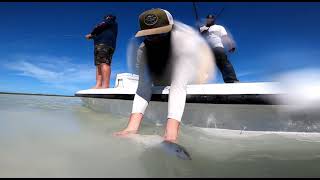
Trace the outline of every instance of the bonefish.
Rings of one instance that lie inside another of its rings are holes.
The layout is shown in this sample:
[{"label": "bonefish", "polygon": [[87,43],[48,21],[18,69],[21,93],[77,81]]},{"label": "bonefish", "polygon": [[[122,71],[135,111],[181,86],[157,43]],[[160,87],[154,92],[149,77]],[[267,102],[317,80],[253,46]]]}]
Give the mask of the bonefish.
[{"label": "bonefish", "polygon": [[155,135],[146,135],[132,134],[128,136],[128,137],[136,142],[143,144],[146,147],[144,148],[159,147],[169,154],[177,157],[184,160],[191,160],[191,157],[187,150],[182,146],[176,143],[165,141],[164,140],[161,136]]}]

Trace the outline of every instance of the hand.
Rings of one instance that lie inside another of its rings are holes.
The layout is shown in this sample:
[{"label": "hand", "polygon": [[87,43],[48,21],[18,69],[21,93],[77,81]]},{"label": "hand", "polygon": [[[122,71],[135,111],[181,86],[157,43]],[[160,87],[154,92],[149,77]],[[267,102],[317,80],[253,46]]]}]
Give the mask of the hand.
[{"label": "hand", "polygon": [[127,136],[131,134],[137,134],[137,133],[139,129],[139,127],[143,118],[143,114],[141,113],[132,113],[130,116],[128,125],[127,126],[123,131],[120,131],[113,134],[113,135],[117,136],[121,136],[123,137]]},{"label": "hand", "polygon": [[208,32],[209,28],[210,27],[200,27],[200,32],[203,33]]},{"label": "hand", "polygon": [[228,51],[231,53],[235,52],[235,47],[233,47]]},{"label": "hand", "polygon": [[92,37],[92,35],[90,34],[88,34],[84,37],[88,40],[90,40]]},{"label": "hand", "polygon": [[113,135],[116,136],[122,137],[126,137],[132,134],[136,134],[139,132],[136,130],[131,130],[131,131],[126,129],[125,130],[114,133]]},{"label": "hand", "polygon": [[200,33],[203,35],[205,34],[208,33],[208,30],[205,30]]}]

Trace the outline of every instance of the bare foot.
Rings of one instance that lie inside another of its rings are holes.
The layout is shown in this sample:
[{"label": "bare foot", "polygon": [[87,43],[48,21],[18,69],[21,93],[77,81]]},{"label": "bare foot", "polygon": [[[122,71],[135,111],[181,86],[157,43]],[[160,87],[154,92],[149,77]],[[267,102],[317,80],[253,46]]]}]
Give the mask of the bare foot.
[{"label": "bare foot", "polygon": [[101,89],[105,89],[109,88],[109,86],[102,86]]},{"label": "bare foot", "polygon": [[112,135],[116,136],[120,136],[123,137],[127,136],[131,134],[137,134],[139,129],[139,127],[143,117],[143,114],[141,113],[132,113],[130,116],[129,121],[127,126],[124,130],[117,132]]}]

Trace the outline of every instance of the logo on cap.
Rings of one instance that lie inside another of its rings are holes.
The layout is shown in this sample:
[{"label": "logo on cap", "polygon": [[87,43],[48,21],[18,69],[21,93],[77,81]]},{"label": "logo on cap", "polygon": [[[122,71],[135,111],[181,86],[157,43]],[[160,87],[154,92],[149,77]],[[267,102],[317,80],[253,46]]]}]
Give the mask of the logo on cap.
[{"label": "logo on cap", "polygon": [[149,26],[152,26],[156,24],[158,20],[158,17],[156,15],[152,14],[148,14],[144,19],[144,23]]}]

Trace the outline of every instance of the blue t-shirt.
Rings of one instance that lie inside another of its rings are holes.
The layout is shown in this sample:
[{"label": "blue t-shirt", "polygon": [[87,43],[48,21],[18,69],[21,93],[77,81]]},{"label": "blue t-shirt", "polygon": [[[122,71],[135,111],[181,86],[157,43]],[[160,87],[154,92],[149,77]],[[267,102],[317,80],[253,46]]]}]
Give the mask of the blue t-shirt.
[{"label": "blue t-shirt", "polygon": [[104,44],[113,48],[114,50],[116,47],[116,41],[118,30],[118,25],[116,21],[112,19],[106,19],[95,27],[91,34],[93,35],[94,43],[94,45],[100,44]]}]

